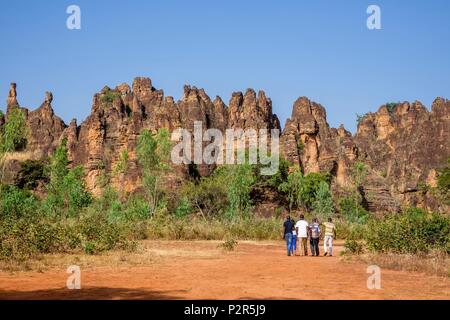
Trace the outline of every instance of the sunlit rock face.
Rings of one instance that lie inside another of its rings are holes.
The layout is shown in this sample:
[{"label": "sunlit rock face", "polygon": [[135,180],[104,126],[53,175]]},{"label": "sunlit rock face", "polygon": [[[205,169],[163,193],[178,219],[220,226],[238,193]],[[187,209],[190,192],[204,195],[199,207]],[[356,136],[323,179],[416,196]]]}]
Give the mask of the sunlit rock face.
[{"label": "sunlit rock face", "polygon": [[[90,115],[81,124],[74,119],[67,125],[55,115],[52,105],[54,95],[48,91],[41,106],[33,112],[21,107],[25,113],[30,133],[25,153],[31,158],[37,159],[50,156],[63,138],[67,138],[69,157],[72,166],[83,165],[88,188],[96,194],[100,193],[102,186],[101,175],[112,172],[118,161],[122,151],[127,150],[129,157],[127,173],[113,177],[112,183],[128,192],[139,190],[141,171],[136,156],[136,145],[139,134],[145,128],[155,133],[159,128],[167,128],[170,132],[177,128],[184,128],[193,132],[195,122],[202,121],[202,130],[214,128],[224,132],[228,128],[239,129],[281,129],[280,147],[281,155],[289,161],[293,167],[298,167],[306,174],[313,172],[325,172],[331,175],[334,190],[344,190],[351,187],[351,171],[356,161],[362,161],[370,168],[364,191],[368,208],[374,211],[397,210],[402,205],[415,205],[435,209],[439,207],[429,194],[425,194],[418,187],[422,182],[432,186],[436,184],[437,170],[445,165],[450,154],[450,104],[448,99],[436,98],[430,112],[419,102],[382,106],[376,113],[368,113],[361,120],[354,136],[343,127],[331,128],[327,122],[326,111],[323,106],[304,97],[300,97],[294,102],[291,115],[282,131],[278,118],[272,111],[272,101],[264,92],[251,89],[232,93],[228,106],[218,95],[212,101],[203,89],[186,85],[179,101],[155,88],[149,78],[139,77],[134,79],[131,86],[125,83],[112,88],[105,87],[94,96]],[[167,178],[167,185],[171,188],[179,187],[188,174],[187,166],[179,165]],[[16,84],[12,83],[8,94],[6,115],[0,118],[0,128],[4,123],[12,106],[19,106]],[[209,175],[215,165],[199,165],[197,169],[201,175]],[[440,211],[448,209],[440,207]]]}]

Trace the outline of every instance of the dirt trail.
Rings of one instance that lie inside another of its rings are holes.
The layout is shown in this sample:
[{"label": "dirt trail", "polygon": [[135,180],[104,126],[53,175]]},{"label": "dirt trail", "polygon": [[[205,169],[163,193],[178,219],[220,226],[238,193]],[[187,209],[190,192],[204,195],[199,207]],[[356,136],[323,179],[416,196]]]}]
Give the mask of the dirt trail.
[{"label": "dirt trail", "polygon": [[446,278],[427,276],[416,273],[396,271],[382,269],[381,282],[382,290],[369,290],[366,285],[368,276],[366,272],[367,265],[360,263],[347,263],[342,261],[337,257],[341,247],[337,245],[335,257],[286,257],[282,242],[241,242],[232,253],[225,253],[217,248],[218,242],[150,242],[145,242],[145,249],[141,255],[153,255],[152,263],[136,265],[125,262],[117,267],[104,262],[82,268],[81,281],[82,290],[67,290],[66,285],[67,276],[66,271],[67,265],[62,263],[60,268],[52,268],[42,273],[36,272],[0,272],[0,299],[450,299],[450,280]]}]

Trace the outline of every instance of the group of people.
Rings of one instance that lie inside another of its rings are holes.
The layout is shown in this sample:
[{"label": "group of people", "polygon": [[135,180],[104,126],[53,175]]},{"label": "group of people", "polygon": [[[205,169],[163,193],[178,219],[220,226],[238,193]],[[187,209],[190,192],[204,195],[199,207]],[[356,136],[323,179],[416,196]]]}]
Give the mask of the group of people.
[{"label": "group of people", "polygon": [[314,218],[310,224],[306,221],[302,213],[296,223],[289,215],[283,225],[284,229],[284,233],[283,237],[286,241],[287,251],[288,256],[298,255],[299,252],[305,256],[308,256],[308,237],[310,244],[310,248],[312,256],[319,256],[319,241],[323,234],[324,242],[324,256],[332,256],[333,241],[336,237],[336,228],[330,217],[328,221],[321,224],[319,224],[318,219]]}]

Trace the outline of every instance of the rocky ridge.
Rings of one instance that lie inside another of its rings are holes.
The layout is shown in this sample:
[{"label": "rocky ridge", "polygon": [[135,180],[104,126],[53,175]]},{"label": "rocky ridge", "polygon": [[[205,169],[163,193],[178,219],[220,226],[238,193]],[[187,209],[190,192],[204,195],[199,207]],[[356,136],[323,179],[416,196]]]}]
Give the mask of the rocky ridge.
[{"label": "rocky ridge", "polygon": [[[377,112],[366,114],[359,123],[357,133],[353,135],[343,127],[331,128],[327,122],[325,107],[304,97],[300,97],[294,103],[291,117],[287,120],[280,137],[280,149],[283,156],[294,165],[298,165],[304,173],[317,172],[328,172],[333,176],[333,188],[346,188],[350,183],[351,170],[355,161],[363,161],[371,168],[364,191],[369,208],[374,211],[386,210],[395,211],[403,204],[413,204],[425,207],[435,207],[434,203],[419,188],[420,184],[434,185],[436,181],[436,170],[445,165],[450,154],[450,100],[437,98],[429,111],[419,102],[381,106]],[[67,125],[55,115],[52,105],[53,95],[47,92],[41,106],[33,111],[23,108],[30,131],[26,152],[30,158],[39,159],[50,155],[63,138],[67,138],[70,159],[73,166],[82,165],[85,169],[87,186],[95,193],[100,192],[99,178],[103,172],[111,172],[122,150],[128,150],[130,162],[127,175],[115,177],[113,183],[122,185],[125,190],[131,192],[139,188],[139,166],[136,160],[135,146],[138,135],[145,128],[154,132],[159,128],[165,127],[171,131],[177,128],[192,129],[195,121],[202,121],[204,130],[214,127],[224,132],[226,128],[257,129],[281,129],[279,120],[272,110],[272,102],[263,91],[256,92],[252,89],[233,93],[227,106],[219,96],[213,100],[201,89],[185,85],[180,101],[176,101],[170,96],[165,96],[163,90],[156,89],[149,78],[134,78],[132,86],[121,84],[113,88],[105,87],[94,96],[90,115],[79,125],[75,119]],[[174,186],[181,184],[187,173],[187,168],[179,165],[169,179]],[[6,119],[12,106],[19,106],[15,84],[11,84],[7,102]],[[208,175],[214,166],[201,165],[199,169],[201,175]],[[0,127],[5,122],[4,117],[0,117]]]}]

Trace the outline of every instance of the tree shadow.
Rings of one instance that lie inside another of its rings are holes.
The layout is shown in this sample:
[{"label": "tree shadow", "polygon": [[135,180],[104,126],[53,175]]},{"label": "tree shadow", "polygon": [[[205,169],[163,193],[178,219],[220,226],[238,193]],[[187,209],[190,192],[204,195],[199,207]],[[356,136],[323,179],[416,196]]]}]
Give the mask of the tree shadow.
[{"label": "tree shadow", "polygon": [[158,291],[154,291],[141,288],[132,289],[126,288],[87,287],[86,288],[77,289],[72,290],[65,288],[30,291],[4,290],[0,290],[0,300],[172,300],[183,299],[183,294],[187,294],[189,290]]}]

